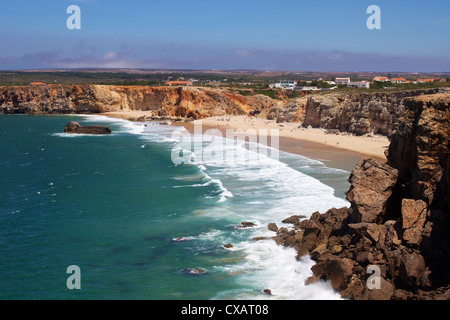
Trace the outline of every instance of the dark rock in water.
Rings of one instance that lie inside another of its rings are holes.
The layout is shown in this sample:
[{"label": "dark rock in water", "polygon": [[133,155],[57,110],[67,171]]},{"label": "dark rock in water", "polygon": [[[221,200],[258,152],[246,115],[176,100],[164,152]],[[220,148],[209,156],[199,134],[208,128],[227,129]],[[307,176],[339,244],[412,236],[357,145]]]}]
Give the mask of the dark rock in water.
[{"label": "dark rock in water", "polygon": [[177,242],[181,242],[190,240],[189,238],[181,237],[176,237],[178,238],[173,238],[172,241]]},{"label": "dark rock in water", "polygon": [[269,289],[265,289],[261,291],[263,292],[263,293],[270,296],[272,295],[272,291]]},{"label": "dark rock in water", "polygon": [[242,222],[234,227],[237,229],[240,229],[251,228],[256,226],[256,224],[251,222]]},{"label": "dark rock in water", "polygon": [[268,230],[275,232],[277,232],[279,228],[278,227],[275,223],[269,223],[268,226]]},{"label": "dark rock in water", "polygon": [[193,275],[199,275],[206,274],[207,272],[207,270],[202,268],[186,268],[188,269],[183,269],[182,272],[186,274]]},{"label": "dark rock in water", "polygon": [[282,223],[288,224],[292,224],[296,225],[296,224],[300,223],[300,220],[306,218],[306,216],[302,215],[295,215],[283,220]]},{"label": "dark rock in water", "polygon": [[231,244],[226,244],[222,246],[225,248],[231,248],[234,246]]},{"label": "dark rock in water", "polygon": [[315,276],[312,276],[308,277],[305,281],[305,286],[310,285],[316,283],[317,283],[318,279]]},{"label": "dark rock in water", "polygon": [[78,122],[70,121],[66,126],[64,130],[64,133],[80,134],[92,134],[96,135],[111,134],[111,131],[112,132],[110,127],[97,125],[81,126]]},{"label": "dark rock in water", "polygon": [[270,238],[264,237],[255,237],[254,239],[253,237],[253,241],[261,241],[269,239]]}]

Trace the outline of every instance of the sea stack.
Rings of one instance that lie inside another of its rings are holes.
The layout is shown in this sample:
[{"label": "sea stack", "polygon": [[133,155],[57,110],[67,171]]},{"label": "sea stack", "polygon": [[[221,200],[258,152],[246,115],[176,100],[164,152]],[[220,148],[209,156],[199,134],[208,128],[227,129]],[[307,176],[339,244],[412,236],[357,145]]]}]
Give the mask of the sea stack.
[{"label": "sea stack", "polygon": [[70,121],[66,126],[64,130],[64,133],[78,134],[92,134],[96,135],[111,134],[112,132],[110,127],[97,125],[81,126],[78,122]]}]

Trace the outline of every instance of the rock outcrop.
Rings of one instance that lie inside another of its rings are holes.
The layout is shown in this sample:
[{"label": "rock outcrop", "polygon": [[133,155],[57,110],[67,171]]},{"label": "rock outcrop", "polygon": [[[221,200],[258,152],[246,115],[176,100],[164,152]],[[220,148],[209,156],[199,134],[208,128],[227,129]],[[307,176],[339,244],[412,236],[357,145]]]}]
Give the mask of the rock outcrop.
[{"label": "rock outcrop", "polygon": [[253,108],[243,96],[217,89],[170,87],[118,86],[92,85],[83,85],[67,86],[54,85],[42,87],[0,87],[0,113],[7,114],[19,113],[30,114],[40,114],[101,113],[113,111],[149,110],[154,111],[155,116],[166,116],[199,119],[212,116],[220,116],[230,114],[247,114]]},{"label": "rock outcrop", "polygon": [[281,105],[275,105],[267,112],[268,118],[277,120],[277,122],[297,122],[304,127],[323,128],[329,130],[337,130],[341,132],[346,132],[358,135],[373,134],[389,135],[392,131],[400,118],[404,116],[405,112],[405,100],[413,97],[417,97],[429,94],[435,94],[441,92],[448,92],[446,88],[436,89],[421,89],[398,92],[370,93],[365,92],[348,94],[338,93],[316,94],[309,97],[300,98],[285,102]]},{"label": "rock outcrop", "polygon": [[287,102],[275,104],[270,108],[268,109],[266,118],[270,120],[275,120],[279,123],[290,122],[296,122],[303,123],[305,116],[305,110],[308,99],[306,98],[297,98]]},{"label": "rock outcrop", "polygon": [[438,95],[404,99],[404,115],[392,135],[386,165],[370,159],[359,162],[348,179],[351,185],[346,197],[352,205],[348,208],[332,209],[323,214],[313,213],[309,219],[302,220],[295,216],[283,221],[292,225],[292,229],[270,225],[270,230],[276,232],[275,241],[281,245],[293,247],[298,251],[298,258],[308,255],[317,263],[312,267],[313,276],[307,280],[307,284],[322,280],[330,281],[332,287],[347,299],[392,300],[421,299],[450,299],[450,212],[449,208],[450,130],[450,101],[447,94],[441,99]]},{"label": "rock outcrop", "polygon": [[64,133],[77,134],[89,134],[96,135],[111,134],[112,132],[110,127],[105,126],[95,125],[81,126],[78,122],[72,121],[70,121],[66,126],[64,130]]},{"label": "rock outcrop", "polygon": [[[82,113],[86,114],[136,110],[153,111],[153,117],[166,117],[200,119],[213,116],[236,115],[244,115],[253,110],[262,111],[260,116],[280,122],[296,122],[305,127],[323,128],[331,132],[346,132],[359,135],[370,134],[389,135],[406,111],[405,101],[414,97],[443,92],[448,92],[446,88],[412,90],[401,92],[344,94],[340,93],[319,94],[292,99],[274,99],[262,94],[244,96],[224,89],[219,89],[192,87],[156,87],[134,86],[92,85],[50,85],[41,87],[0,87],[0,114],[22,113],[27,114],[61,114]],[[400,131],[408,128],[399,128]]]}]

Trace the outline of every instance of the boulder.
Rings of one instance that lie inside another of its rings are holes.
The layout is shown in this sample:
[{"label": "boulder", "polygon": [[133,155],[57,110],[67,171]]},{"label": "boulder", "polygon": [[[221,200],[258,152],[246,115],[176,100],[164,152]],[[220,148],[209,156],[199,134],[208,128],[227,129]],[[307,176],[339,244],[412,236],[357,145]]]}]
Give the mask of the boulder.
[{"label": "boulder", "polygon": [[266,289],[262,290],[262,292],[263,294],[271,296],[272,295],[272,291],[269,289]]},{"label": "boulder", "polygon": [[383,229],[380,228],[380,226],[374,223],[358,223],[356,224],[349,224],[350,232],[360,237],[365,237],[370,240],[374,244],[375,244],[381,240],[379,239],[384,239],[385,235],[383,233]]},{"label": "boulder", "polygon": [[246,229],[256,227],[256,224],[251,222],[242,222],[234,227],[237,229]]},{"label": "boulder", "polygon": [[292,216],[283,220],[282,223],[290,224],[294,224],[295,225],[299,223],[301,219],[303,219],[307,217],[303,215],[295,215],[293,216]]},{"label": "boulder", "polygon": [[360,296],[364,289],[365,288],[365,284],[358,278],[354,277],[352,277],[347,288],[339,293],[345,299],[355,300],[356,299],[360,299]]},{"label": "boulder", "polygon": [[426,267],[425,262],[423,256],[415,252],[410,254],[405,252],[402,257],[400,266],[399,275],[401,281],[403,285],[407,288],[414,288],[418,286],[423,273],[424,273]]},{"label": "boulder", "polygon": [[403,238],[408,244],[417,246],[421,243],[422,239],[422,235],[427,215],[427,204],[421,200],[403,199],[402,202],[401,212],[402,216],[402,222]]},{"label": "boulder", "polygon": [[269,223],[268,226],[268,230],[275,232],[278,232],[278,226],[274,223]]},{"label": "boulder", "polygon": [[348,286],[353,273],[353,268],[354,262],[349,259],[341,259],[337,258],[335,259],[329,259],[325,262],[323,272],[325,276],[331,283],[332,288],[337,291],[345,290]]},{"label": "boulder", "polygon": [[112,132],[110,127],[97,125],[81,126],[78,122],[72,121],[70,121],[66,126],[64,130],[64,133],[77,134],[87,134],[98,135],[111,134]]},{"label": "boulder", "polygon": [[400,234],[400,229],[399,224],[397,221],[391,220],[387,220],[384,225],[386,228],[386,234],[385,245],[389,247],[397,246],[401,244],[402,242]]},{"label": "boulder", "polygon": [[372,159],[367,159],[359,162],[350,175],[349,180],[351,186],[349,190],[346,194],[348,200],[351,204],[355,221],[359,222],[378,223],[384,221],[389,199],[397,182],[398,174],[398,170]]},{"label": "boulder", "polygon": [[370,289],[367,286],[365,287],[361,296],[359,299],[364,300],[391,300],[394,296],[395,290],[395,286],[391,283],[382,277],[380,277],[380,288]]}]

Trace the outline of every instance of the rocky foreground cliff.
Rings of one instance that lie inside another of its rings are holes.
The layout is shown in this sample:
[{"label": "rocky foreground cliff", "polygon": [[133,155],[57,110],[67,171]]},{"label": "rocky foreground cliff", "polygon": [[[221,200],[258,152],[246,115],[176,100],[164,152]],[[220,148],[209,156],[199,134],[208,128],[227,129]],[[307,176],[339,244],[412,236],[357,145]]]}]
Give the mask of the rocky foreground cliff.
[{"label": "rocky foreground cliff", "polygon": [[401,300],[412,299],[450,299],[450,107],[449,94],[422,96],[403,100],[404,114],[390,135],[391,142],[387,155],[387,164],[371,159],[366,159],[357,164],[349,178],[351,186],[346,197],[352,206],[338,209],[334,208],[325,213],[314,212],[309,219],[302,219],[302,215],[290,217],[284,221],[287,225],[280,228],[272,223],[268,228],[276,233],[275,240],[281,245],[293,247],[298,251],[298,258],[308,255],[317,263],[311,268],[314,276],[307,280],[307,284],[323,280],[329,281],[334,289],[347,299]]}]

